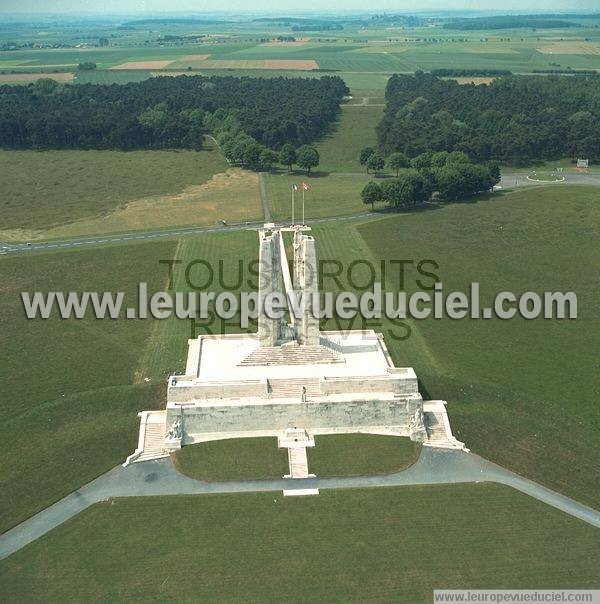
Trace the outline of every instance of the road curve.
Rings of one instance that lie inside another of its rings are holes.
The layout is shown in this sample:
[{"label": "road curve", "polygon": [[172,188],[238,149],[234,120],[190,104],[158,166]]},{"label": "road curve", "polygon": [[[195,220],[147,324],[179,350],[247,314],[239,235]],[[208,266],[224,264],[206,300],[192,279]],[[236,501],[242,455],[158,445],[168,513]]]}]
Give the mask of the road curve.
[{"label": "road curve", "polygon": [[116,497],[173,495],[198,495],[212,493],[232,493],[278,491],[285,489],[317,488],[322,489],[367,488],[390,486],[495,482],[509,486],[596,527],[600,527],[600,512],[490,462],[474,454],[461,451],[424,447],[416,464],[401,472],[385,475],[294,480],[233,481],[229,482],[205,482],[192,479],[177,472],[168,458],[134,464],[125,468],[118,466],[25,521],[0,536],[0,559],[7,557],[97,502]]}]

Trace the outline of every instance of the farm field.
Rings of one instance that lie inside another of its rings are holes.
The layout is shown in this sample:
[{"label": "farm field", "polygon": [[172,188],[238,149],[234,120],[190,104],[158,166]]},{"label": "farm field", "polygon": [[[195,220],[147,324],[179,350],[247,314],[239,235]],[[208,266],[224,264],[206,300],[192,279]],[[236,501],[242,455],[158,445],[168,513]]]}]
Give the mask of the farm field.
[{"label": "farm field", "polygon": [[[534,585],[539,589],[594,588],[598,581],[597,557],[600,552],[600,537],[589,526],[507,487],[489,484],[327,491],[314,498],[283,498],[280,493],[237,494],[116,499],[97,504],[0,563],[0,581],[4,595],[11,601],[43,601],[47,602],[155,599],[228,601],[238,599],[242,584],[245,600],[356,600],[358,594],[368,593],[371,601],[431,602],[433,588],[483,588],[506,589]],[[289,543],[294,543],[297,569],[290,572]]]},{"label": "farm field", "polygon": [[[406,27],[401,30],[383,27],[371,27],[367,30],[349,25],[341,32],[332,31],[323,36],[308,34],[295,43],[264,42],[285,32],[280,24],[234,23],[163,26],[165,35],[205,34],[195,42],[165,47],[158,38],[152,43],[147,40],[158,33],[141,25],[124,32],[106,48],[18,49],[5,56],[0,53],[0,71],[15,81],[13,72],[51,72],[58,69],[76,73],[79,62],[96,62],[97,72],[77,73],[75,82],[136,80],[157,73],[191,69],[206,73],[244,74],[265,77],[276,75],[317,76],[333,73],[342,76],[351,88],[383,89],[388,77],[393,73],[444,68],[461,69],[504,69],[519,73],[553,70],[600,69],[600,36],[594,20],[583,20],[581,28],[566,29],[454,31],[443,27]],[[123,71],[115,76],[103,72]],[[68,75],[55,74],[63,79]]]},{"label": "farm field", "polygon": [[55,314],[49,319],[26,320],[19,291],[124,291],[126,303],[135,305],[138,281],[148,282],[149,291],[163,291],[168,277],[166,267],[159,265],[159,260],[169,260],[175,252],[175,243],[161,242],[5,258],[0,261],[0,303],[4,311],[0,338],[4,358],[0,368],[0,450],[4,468],[0,481],[0,532],[4,531],[121,462],[135,447],[138,427],[136,412],[163,404],[164,380],[144,381],[139,373],[140,362],[153,330],[150,320],[96,320],[90,311],[84,319],[62,320]]},{"label": "farm field", "polygon": [[223,217],[239,221],[259,218],[262,214],[256,175],[239,169],[231,170],[216,148],[207,140],[206,149],[199,152],[187,151],[0,151],[0,169],[5,176],[0,184],[0,208],[4,215],[0,239],[7,241],[70,236],[191,224],[213,224]]}]

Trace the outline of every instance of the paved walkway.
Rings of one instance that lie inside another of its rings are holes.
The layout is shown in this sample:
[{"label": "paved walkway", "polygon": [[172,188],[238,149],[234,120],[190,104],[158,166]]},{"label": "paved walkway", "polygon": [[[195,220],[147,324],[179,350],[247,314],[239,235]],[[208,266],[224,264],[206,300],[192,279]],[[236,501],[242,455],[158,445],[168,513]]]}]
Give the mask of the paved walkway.
[{"label": "paved walkway", "polygon": [[596,527],[600,527],[600,512],[586,506],[515,474],[474,454],[461,451],[424,447],[419,460],[407,470],[389,475],[333,478],[311,478],[300,480],[274,480],[231,482],[205,482],[192,479],[177,472],[169,459],[164,459],[134,464],[125,468],[118,466],[46,509],[0,536],[0,559],[5,558],[95,503],[114,497],[276,491],[296,489],[363,488],[391,486],[476,482],[496,482],[510,486],[566,513],[578,518]]},{"label": "paved walkway", "polygon": [[259,175],[259,187],[260,195],[263,209],[264,223],[271,223],[271,217],[267,193],[266,189],[264,173],[262,171]]}]

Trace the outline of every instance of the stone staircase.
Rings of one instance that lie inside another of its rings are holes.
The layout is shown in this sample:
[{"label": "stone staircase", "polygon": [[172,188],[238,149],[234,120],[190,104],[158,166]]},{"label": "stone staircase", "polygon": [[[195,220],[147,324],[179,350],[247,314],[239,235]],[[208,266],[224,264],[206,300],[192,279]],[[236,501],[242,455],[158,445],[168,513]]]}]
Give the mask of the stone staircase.
[{"label": "stone staircase", "polygon": [[291,378],[289,379],[268,379],[269,396],[273,398],[295,398],[301,401],[302,395],[302,387],[306,388],[307,397],[322,396],[320,389],[318,378]]},{"label": "stone staircase", "polygon": [[424,404],[424,421],[428,438],[423,444],[431,447],[457,449],[469,451],[465,444],[458,440],[453,436],[444,402],[442,401],[426,401]]},{"label": "stone staircase", "polygon": [[305,447],[290,447],[288,450],[289,474],[285,477],[295,479],[309,478],[307,453]]},{"label": "stone staircase", "polygon": [[427,412],[425,415],[425,422],[429,441],[444,441],[448,440],[447,437],[443,414],[439,412]]},{"label": "stone staircase", "polygon": [[256,349],[240,362],[238,366],[294,365],[321,364],[326,364],[342,362],[341,357],[333,350],[321,345],[308,346],[304,345],[282,345],[284,346],[266,347],[260,347]]},{"label": "stone staircase", "polygon": [[140,425],[140,432],[138,442],[138,446],[135,452],[127,458],[123,465],[125,467],[130,464],[145,461],[167,457],[168,453],[164,449],[164,441],[166,433],[166,411],[153,411],[140,413],[141,420]]}]

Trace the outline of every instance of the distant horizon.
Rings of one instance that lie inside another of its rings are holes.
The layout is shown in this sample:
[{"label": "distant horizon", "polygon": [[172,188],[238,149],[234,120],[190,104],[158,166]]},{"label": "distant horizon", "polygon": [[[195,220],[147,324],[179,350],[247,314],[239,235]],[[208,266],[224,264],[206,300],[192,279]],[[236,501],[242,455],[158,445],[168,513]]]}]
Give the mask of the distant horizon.
[{"label": "distant horizon", "polygon": [[203,9],[198,9],[195,0],[177,0],[175,5],[167,0],[104,0],[101,10],[96,1],[84,0],[3,0],[0,11],[5,16],[31,15],[84,16],[102,15],[107,16],[132,15],[242,15],[263,14],[268,15],[337,14],[341,15],[382,13],[397,14],[441,14],[451,12],[470,13],[522,14],[575,13],[600,13],[597,0],[578,0],[567,2],[560,0],[547,0],[543,9],[532,3],[525,7],[520,0],[509,0],[499,1],[497,5],[480,6],[481,1],[465,0],[416,0],[409,8],[395,0],[380,0],[371,6],[359,0],[330,0],[326,2],[319,0],[304,0],[302,9],[298,9],[298,4],[292,0],[279,0],[275,7],[261,0],[254,0],[253,4],[240,0],[223,0],[213,3],[205,2]]}]

